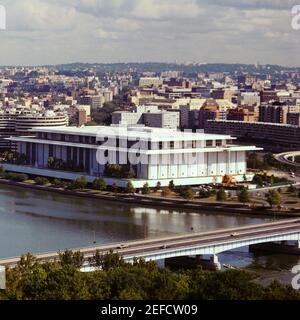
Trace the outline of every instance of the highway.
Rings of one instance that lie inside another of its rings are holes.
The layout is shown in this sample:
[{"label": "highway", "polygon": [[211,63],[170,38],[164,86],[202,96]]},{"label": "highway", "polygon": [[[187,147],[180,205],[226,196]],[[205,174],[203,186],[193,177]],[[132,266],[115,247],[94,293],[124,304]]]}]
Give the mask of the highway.
[{"label": "highway", "polygon": [[289,159],[295,157],[300,156],[300,151],[295,151],[293,152],[288,152],[275,155],[274,155],[276,160],[284,164],[289,165],[300,168],[300,163],[296,163]]},{"label": "highway", "polygon": [[[286,234],[296,232],[300,232],[300,220],[294,219],[293,219],[257,225],[213,231],[214,232],[197,233],[193,233],[172,237],[166,237],[158,239],[136,241],[84,248],[76,248],[71,250],[82,252],[86,260],[94,255],[97,250],[104,254],[113,251],[120,254],[125,260],[134,257],[140,258],[145,255],[174,251],[181,249],[185,249],[204,246],[213,245],[246,239],[258,237]],[[42,254],[36,256],[39,261],[51,261],[58,258],[59,254],[56,252],[52,252],[48,253]],[[17,264],[20,259],[20,257],[0,260],[0,265],[5,266],[13,266]]]}]

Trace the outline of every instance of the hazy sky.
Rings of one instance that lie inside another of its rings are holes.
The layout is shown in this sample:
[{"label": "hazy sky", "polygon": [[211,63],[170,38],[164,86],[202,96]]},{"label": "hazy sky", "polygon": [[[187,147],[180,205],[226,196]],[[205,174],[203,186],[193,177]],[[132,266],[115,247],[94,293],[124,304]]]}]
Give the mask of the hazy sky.
[{"label": "hazy sky", "polygon": [[0,65],[24,65],[53,64],[73,62],[141,62],[145,61],[178,62],[194,61],[199,62],[224,62],[257,63],[255,62],[300,66],[300,31],[293,30],[291,26],[292,15],[291,8],[296,4],[300,4],[300,0],[0,0],[0,5],[5,5],[7,12],[7,30],[0,32]]}]

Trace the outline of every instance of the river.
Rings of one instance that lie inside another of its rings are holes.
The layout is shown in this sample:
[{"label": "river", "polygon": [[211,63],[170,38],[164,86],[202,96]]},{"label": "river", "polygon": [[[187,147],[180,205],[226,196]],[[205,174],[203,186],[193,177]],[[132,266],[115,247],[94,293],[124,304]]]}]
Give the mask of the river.
[{"label": "river", "polygon": [[[154,238],[167,235],[174,235],[191,232],[191,227],[196,232],[207,231],[232,227],[236,227],[267,222],[269,219],[214,213],[198,212],[159,208],[152,209],[139,206],[127,205],[122,203],[67,196],[15,187],[0,185],[0,258],[14,257],[29,252],[36,254],[43,252],[63,250],[67,248],[75,248],[93,245],[94,240],[98,245],[132,240]],[[276,278],[286,283],[290,283],[292,276],[290,271],[293,266],[300,263],[298,257],[285,255],[254,255],[248,252],[248,248],[244,248],[222,254],[218,257],[221,262],[253,270],[261,276],[262,282],[268,283],[271,279]]]}]

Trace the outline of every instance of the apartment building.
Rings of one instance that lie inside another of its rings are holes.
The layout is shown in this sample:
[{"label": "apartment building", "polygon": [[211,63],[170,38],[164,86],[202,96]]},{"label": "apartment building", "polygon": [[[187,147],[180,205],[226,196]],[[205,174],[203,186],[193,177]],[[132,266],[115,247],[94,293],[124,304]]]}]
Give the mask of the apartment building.
[{"label": "apartment building", "polygon": [[300,126],[281,124],[270,123],[254,122],[252,123],[246,122],[223,120],[219,121],[207,121],[205,129],[205,132],[212,134],[228,134],[249,141],[253,141],[261,144],[275,150],[281,150],[285,151],[292,150],[299,150],[300,146]]}]

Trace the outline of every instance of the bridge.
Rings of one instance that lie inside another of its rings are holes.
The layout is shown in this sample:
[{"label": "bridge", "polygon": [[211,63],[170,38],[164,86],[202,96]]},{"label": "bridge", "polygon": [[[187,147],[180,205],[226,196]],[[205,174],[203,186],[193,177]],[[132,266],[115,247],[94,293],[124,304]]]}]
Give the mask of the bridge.
[{"label": "bridge", "polygon": [[300,156],[300,151],[295,151],[293,152],[289,152],[283,153],[276,155],[275,154],[275,159],[280,162],[284,164],[289,165],[300,168],[300,163],[296,163],[295,160],[296,157],[299,156]]},{"label": "bridge", "polygon": [[[218,264],[217,254],[234,249],[251,245],[267,243],[273,242],[296,241],[298,249],[300,241],[300,219],[291,219],[274,222],[229,229],[225,229],[201,233],[191,233],[183,235],[150,240],[145,240],[91,247],[72,249],[72,251],[79,251],[83,254],[86,261],[94,255],[97,250],[103,254],[113,251],[121,255],[126,262],[131,262],[136,258],[148,261],[154,261],[179,257],[208,255],[212,256],[212,261],[216,264]],[[42,254],[36,256],[37,260],[42,261],[52,261],[59,257],[59,253],[55,252]],[[19,257],[15,258],[0,260],[0,266],[15,266],[21,258]]]}]

